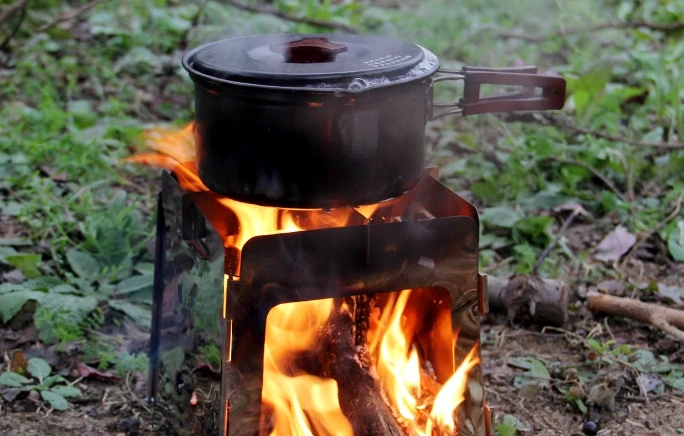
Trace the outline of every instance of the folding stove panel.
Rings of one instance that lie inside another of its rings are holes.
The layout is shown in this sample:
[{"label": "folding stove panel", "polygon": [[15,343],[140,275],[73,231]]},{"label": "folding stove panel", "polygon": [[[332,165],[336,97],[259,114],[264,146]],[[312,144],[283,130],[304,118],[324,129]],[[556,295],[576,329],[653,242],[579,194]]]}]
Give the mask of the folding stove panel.
[{"label": "folding stove panel", "polygon": [[[245,244],[241,253],[224,248],[219,233],[226,235],[225,228],[217,232],[201,212],[212,209],[212,193],[184,193],[172,177],[166,172],[163,177],[162,202],[164,224],[163,283],[156,288],[151,353],[151,397],[171,398],[179,433],[203,434],[257,435],[263,427],[261,395],[266,324],[268,312],[278,304],[328,298],[340,299],[361,295],[377,295],[411,288],[430,298],[431,293],[448,295],[455,346],[434,344],[431,359],[438,381],[445,382],[468,352],[479,344],[480,316],[486,312],[486,279],[478,274],[478,220],[475,208],[426,173],[417,186],[402,197],[378,204],[369,220],[353,210],[349,226],[254,237]],[[470,372],[466,399],[458,408],[459,434],[490,435],[489,413],[484,403],[481,368],[477,366]],[[205,368],[216,369],[219,345],[221,349],[222,381],[198,376]],[[347,415],[355,413],[345,404],[342,408]],[[162,380],[164,389],[154,390]],[[158,361],[165,370],[160,375]],[[159,344],[158,360],[154,348]],[[225,292],[226,306],[221,308]]]}]

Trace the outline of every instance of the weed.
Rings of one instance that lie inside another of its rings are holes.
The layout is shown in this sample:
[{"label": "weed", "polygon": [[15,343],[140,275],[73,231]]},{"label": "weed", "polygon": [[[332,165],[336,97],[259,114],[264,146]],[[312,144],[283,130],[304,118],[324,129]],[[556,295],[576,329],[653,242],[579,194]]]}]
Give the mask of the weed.
[{"label": "weed", "polygon": [[82,394],[80,390],[68,383],[66,379],[60,375],[49,375],[53,372],[51,366],[43,359],[34,357],[28,360],[27,365],[27,374],[32,378],[28,378],[15,372],[3,372],[0,376],[0,384],[8,388],[23,390],[21,391],[34,390],[40,392],[42,399],[54,409],[61,411],[68,409],[68,399],[80,397]]}]

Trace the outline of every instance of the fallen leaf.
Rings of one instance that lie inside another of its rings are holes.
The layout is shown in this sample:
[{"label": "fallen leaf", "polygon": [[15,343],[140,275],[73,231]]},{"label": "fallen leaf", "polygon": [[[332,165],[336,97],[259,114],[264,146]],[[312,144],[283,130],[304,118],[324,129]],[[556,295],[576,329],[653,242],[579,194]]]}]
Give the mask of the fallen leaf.
[{"label": "fallen leaf", "polygon": [[0,386],[0,395],[3,399],[9,403],[13,401],[18,395],[20,393],[24,390],[20,388],[17,388]]},{"label": "fallen leaf", "polygon": [[601,241],[595,249],[594,257],[599,260],[606,261],[614,261],[620,259],[620,257],[629,251],[632,246],[636,243],[636,237],[629,232],[624,226],[618,226]]},{"label": "fallen leaf", "polygon": [[22,374],[26,371],[27,367],[27,360],[25,356],[23,351],[18,350],[13,353],[10,366],[10,371],[17,373]]},{"label": "fallen leaf", "polygon": [[3,278],[8,282],[13,283],[20,283],[25,282],[26,278],[19,269],[15,269],[13,270],[3,274]]},{"label": "fallen leaf", "polygon": [[656,389],[656,388],[661,382],[659,378],[655,376],[650,374],[642,373],[636,378],[637,384],[644,395]]},{"label": "fallen leaf", "polygon": [[684,304],[684,300],[681,299],[684,295],[684,288],[673,286],[665,286],[658,283],[658,292],[661,296],[670,300],[676,304]]},{"label": "fallen leaf", "polygon": [[597,288],[602,291],[612,294],[619,293],[623,292],[625,289],[625,285],[621,282],[617,280],[606,280],[608,281],[603,281],[597,284]]},{"label": "fallen leaf", "polygon": [[121,379],[110,371],[102,372],[79,361],[76,361],[75,366],[78,372],[80,377],[87,378],[97,378],[105,380],[116,381],[120,381]]}]

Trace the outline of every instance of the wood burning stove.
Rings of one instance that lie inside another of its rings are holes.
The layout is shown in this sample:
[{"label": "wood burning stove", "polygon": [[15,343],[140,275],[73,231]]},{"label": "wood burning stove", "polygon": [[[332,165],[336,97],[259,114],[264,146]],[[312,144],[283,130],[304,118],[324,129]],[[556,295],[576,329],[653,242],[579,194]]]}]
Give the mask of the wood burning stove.
[{"label": "wood burning stove", "polygon": [[[417,73],[411,73],[430,53],[420,47],[389,40],[347,36],[301,38],[281,35],[276,38],[258,37],[192,51],[183,61],[196,83],[201,105],[195,125],[173,135],[156,136],[154,149],[173,157],[145,154],[131,160],[166,167],[159,196],[153,318],[150,346],[150,397],[167,406],[178,433],[235,435],[490,435],[490,415],[485,403],[479,348],[480,319],[487,311],[486,277],[478,273],[479,217],[475,207],[440,183],[434,168],[417,175],[414,166],[422,167],[422,128],[432,112],[432,75],[438,67],[436,60]],[[558,108],[563,102],[564,80],[542,76],[527,68],[496,73],[486,69],[462,70],[467,96],[447,112]],[[258,113],[234,145],[226,132],[238,126],[227,118],[245,103]],[[480,83],[522,85],[521,91],[498,98],[479,98]],[[388,129],[412,104],[418,104],[407,136]],[[293,171],[279,156],[298,145],[312,153],[294,157],[300,160]],[[362,90],[339,87],[359,73],[374,85]],[[311,87],[319,64],[325,64],[329,86]],[[263,144],[275,127],[286,133],[284,144]],[[393,94],[408,98],[403,112],[386,104]],[[310,128],[292,124],[307,114],[324,123]],[[364,165],[336,180],[336,171],[357,161]],[[246,70],[225,62],[246,53]],[[288,120],[274,118],[284,106],[296,111]],[[274,73],[297,72],[279,87]],[[411,154],[393,154],[391,138]],[[319,177],[301,174],[309,165]],[[379,72],[392,77],[373,82]],[[533,86],[541,86],[542,96],[535,96]],[[223,166],[226,155],[237,160]],[[250,83],[248,76],[268,81]],[[337,66],[343,73],[329,76]]]},{"label": "wood burning stove", "polygon": [[[177,424],[191,433],[219,427],[222,435],[270,434],[270,411],[262,403],[267,320],[270,310],[280,304],[333,298],[335,308],[330,322],[347,323],[346,331],[335,331],[336,327],[326,326],[341,343],[327,344],[326,369],[316,368],[314,372],[338,382],[339,405],[356,435],[398,434],[406,420],[382,402],[381,382],[371,375],[372,358],[363,366],[360,357],[368,354],[369,309],[387,304],[387,294],[409,289],[408,303],[414,306],[411,316],[418,317],[411,340],[421,356],[422,390],[427,395],[449,379],[473,349],[472,360],[479,359],[479,319],[486,311],[486,279],[478,273],[478,216],[474,207],[434,179],[435,171],[428,171],[413,190],[402,196],[376,205],[375,210],[297,211],[292,214],[303,230],[255,237],[246,242],[240,252],[222,245],[224,236],[239,230],[216,194],[209,192],[185,192],[169,173],[164,172],[159,215],[164,224],[158,238],[165,249],[158,262],[158,277],[163,278],[156,288],[152,347],[151,398],[161,395],[176,397],[179,417]],[[484,401],[479,363],[469,369],[457,418],[463,434],[489,435],[489,417]],[[221,344],[222,379],[214,387],[197,385],[208,381],[191,375],[208,357],[198,350],[210,343]],[[207,215],[224,214],[226,227],[218,232]],[[167,392],[158,389],[162,379]],[[348,305],[344,315],[340,305]],[[329,227],[320,223],[327,218]]]}]

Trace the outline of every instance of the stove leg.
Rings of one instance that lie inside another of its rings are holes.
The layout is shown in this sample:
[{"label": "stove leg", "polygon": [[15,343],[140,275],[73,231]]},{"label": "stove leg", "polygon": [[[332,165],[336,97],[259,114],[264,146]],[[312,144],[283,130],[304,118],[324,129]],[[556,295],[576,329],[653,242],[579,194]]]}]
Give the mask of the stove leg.
[{"label": "stove leg", "polygon": [[149,349],[149,371],[148,394],[148,400],[154,402],[157,395],[158,389],[160,365],[159,364],[161,320],[164,292],[165,237],[166,228],[163,205],[163,197],[160,191],[158,195],[156,229],[156,236],[154,270],[153,285],[153,300],[151,330]]}]

